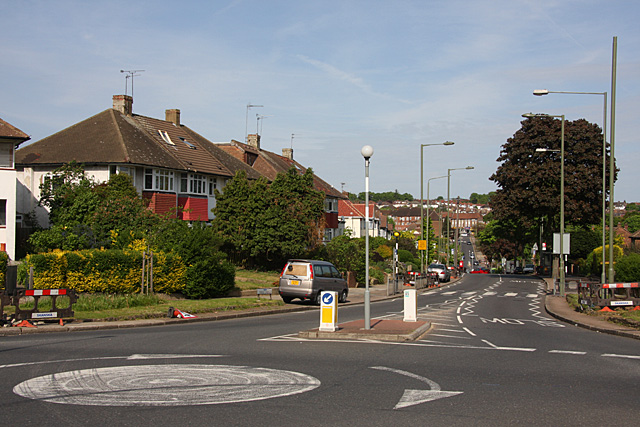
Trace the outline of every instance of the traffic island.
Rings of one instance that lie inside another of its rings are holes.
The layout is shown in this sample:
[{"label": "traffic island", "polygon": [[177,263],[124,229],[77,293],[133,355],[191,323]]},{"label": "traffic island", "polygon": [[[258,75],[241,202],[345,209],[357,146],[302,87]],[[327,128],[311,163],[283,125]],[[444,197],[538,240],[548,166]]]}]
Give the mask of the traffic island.
[{"label": "traffic island", "polygon": [[432,326],[430,322],[425,321],[407,322],[397,319],[372,319],[370,329],[365,329],[364,319],[339,324],[336,331],[320,331],[318,328],[306,331],[300,331],[297,337],[307,339],[352,340],[365,340],[378,341],[401,342],[414,341],[430,330]]}]

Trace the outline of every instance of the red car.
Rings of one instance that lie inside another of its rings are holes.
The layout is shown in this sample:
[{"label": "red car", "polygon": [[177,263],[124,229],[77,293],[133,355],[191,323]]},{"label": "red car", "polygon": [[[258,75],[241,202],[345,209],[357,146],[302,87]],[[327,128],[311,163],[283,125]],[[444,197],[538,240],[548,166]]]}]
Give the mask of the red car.
[{"label": "red car", "polygon": [[489,273],[488,269],[484,268],[476,268],[471,271],[471,274],[489,274]]}]

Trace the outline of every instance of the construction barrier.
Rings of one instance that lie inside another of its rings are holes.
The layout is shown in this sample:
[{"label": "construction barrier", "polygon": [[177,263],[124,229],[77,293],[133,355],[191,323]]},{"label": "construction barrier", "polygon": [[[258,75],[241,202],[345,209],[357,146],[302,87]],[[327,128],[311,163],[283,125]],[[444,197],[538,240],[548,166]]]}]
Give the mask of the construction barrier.
[{"label": "construction barrier", "polygon": [[640,306],[640,287],[639,283],[621,283],[607,284],[580,282],[578,288],[578,293],[581,304],[586,305],[604,307],[629,307]]},{"label": "construction barrier", "polygon": [[[13,320],[32,320],[72,318],[74,314],[72,306],[78,298],[74,290],[68,289],[48,289],[40,290],[18,288],[9,292],[5,291],[0,291],[0,318],[3,322],[7,321],[4,311],[4,306],[14,306],[14,310]],[[39,304],[42,297],[51,298],[51,303],[46,311],[40,311]],[[33,298],[33,308],[28,309],[20,306],[21,299],[28,297]],[[58,307],[58,296],[67,297],[69,302],[66,307]]]}]

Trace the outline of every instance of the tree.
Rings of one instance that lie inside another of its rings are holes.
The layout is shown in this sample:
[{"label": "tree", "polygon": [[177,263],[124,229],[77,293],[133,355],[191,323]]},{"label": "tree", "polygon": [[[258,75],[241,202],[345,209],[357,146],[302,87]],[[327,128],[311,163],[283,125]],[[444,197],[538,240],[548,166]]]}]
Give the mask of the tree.
[{"label": "tree", "polygon": [[[548,117],[535,117],[522,120],[522,127],[504,144],[498,161],[503,162],[490,178],[500,187],[489,202],[497,219],[510,219],[526,226],[537,224],[540,217],[549,216],[557,230],[559,228],[560,196],[560,176],[561,172],[559,152],[536,152],[537,148],[560,150],[561,128],[561,121]],[[601,220],[602,202],[602,131],[598,126],[583,119],[565,122],[565,224],[588,225],[597,223]]]},{"label": "tree", "polygon": [[225,242],[224,247],[236,264],[272,267],[282,264],[287,258],[302,256],[319,244],[324,226],[324,193],[313,189],[313,172],[309,167],[302,175],[295,168],[291,168],[285,173],[280,173],[270,185],[264,178],[249,182],[244,172],[239,172],[225,187],[223,193],[216,191],[216,199],[215,218],[212,222],[213,227],[221,235]]}]

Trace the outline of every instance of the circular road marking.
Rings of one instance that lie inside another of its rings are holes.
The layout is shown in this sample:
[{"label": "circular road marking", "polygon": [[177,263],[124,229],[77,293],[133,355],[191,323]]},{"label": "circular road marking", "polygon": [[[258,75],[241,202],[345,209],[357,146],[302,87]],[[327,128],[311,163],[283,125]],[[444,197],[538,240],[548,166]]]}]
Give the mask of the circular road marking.
[{"label": "circular road marking", "polygon": [[320,384],[319,379],[300,373],[266,368],[220,365],[175,364],[171,365],[153,365],[110,367],[71,371],[47,375],[30,379],[15,386],[13,392],[27,398],[54,403],[81,405],[106,406],[181,406],[231,403],[260,400],[302,393],[317,388]]}]

